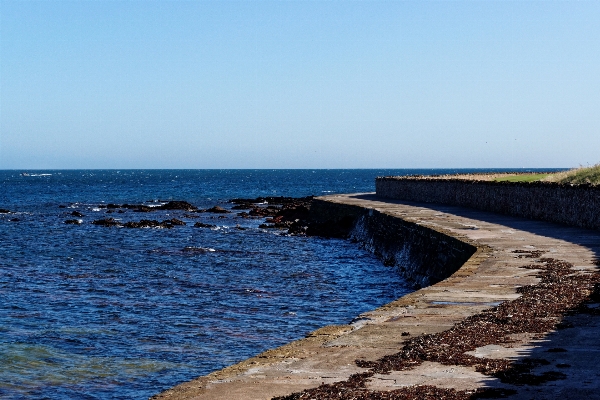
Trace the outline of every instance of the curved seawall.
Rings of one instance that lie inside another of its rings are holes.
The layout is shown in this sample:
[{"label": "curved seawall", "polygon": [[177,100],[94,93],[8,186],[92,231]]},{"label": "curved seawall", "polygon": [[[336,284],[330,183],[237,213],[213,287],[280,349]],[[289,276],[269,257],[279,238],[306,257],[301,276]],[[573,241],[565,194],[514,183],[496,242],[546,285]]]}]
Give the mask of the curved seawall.
[{"label": "curved seawall", "polygon": [[311,207],[311,216],[318,221],[324,221],[328,224],[340,224],[347,227],[350,239],[357,242],[382,260],[385,265],[398,267],[400,274],[418,287],[424,287],[438,282],[448,277],[459,269],[477,250],[476,246],[465,239],[461,240],[439,229],[434,229],[387,214],[374,209],[368,209],[360,206],[339,204],[320,199],[315,199]]},{"label": "curved seawall", "polygon": [[[600,354],[600,344],[593,340],[600,332],[600,321],[570,321],[568,336],[554,331],[567,309],[582,306],[559,296],[566,278],[554,279],[552,285],[540,286],[549,275],[562,268],[580,284],[569,298],[591,301],[593,285],[588,282],[595,274],[600,252],[600,232],[528,220],[457,207],[395,201],[368,194],[324,196],[313,203],[314,218],[324,223],[337,223],[351,238],[380,256],[386,264],[396,266],[418,285],[432,284],[375,310],[363,314],[347,325],[325,326],[302,339],[166,391],[154,397],[164,399],[266,399],[307,391],[304,397],[293,396],[288,398],[333,398],[326,393],[347,393],[348,399],[360,392],[364,396],[388,391],[427,390],[431,392],[465,396],[479,390],[504,390],[504,394],[531,396],[527,381],[505,379],[496,374],[511,368],[515,359],[532,360],[545,359],[546,363],[529,362],[528,376],[554,377],[558,379],[537,382],[538,398],[555,398],[560,390],[587,396],[600,388],[600,381],[587,379],[594,354]],[[542,295],[554,302],[536,302],[528,297],[542,286],[550,291]],[[537,323],[537,307],[550,304],[554,307]],[[502,328],[517,329],[507,337]],[[559,347],[565,351],[551,352],[546,350]],[[526,307],[518,305],[525,300],[532,302]],[[500,315],[507,306],[513,311]],[[584,345],[585,355],[578,351]],[[542,276],[538,271],[550,271]]]}]

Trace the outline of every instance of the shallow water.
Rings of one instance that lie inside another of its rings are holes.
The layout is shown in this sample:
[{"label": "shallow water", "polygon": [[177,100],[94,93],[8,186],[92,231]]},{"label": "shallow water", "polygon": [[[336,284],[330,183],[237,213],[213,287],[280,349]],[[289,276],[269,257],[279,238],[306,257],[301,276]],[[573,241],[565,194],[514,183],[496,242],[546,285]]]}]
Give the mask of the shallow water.
[{"label": "shallow water", "polygon": [[[260,219],[240,219],[234,212],[221,219],[217,215],[170,211],[107,213],[99,204],[156,202],[170,199],[185,200],[204,208],[218,204],[228,209],[227,198],[267,195],[303,196],[313,194],[372,191],[374,176],[403,174],[408,171],[363,170],[291,171],[32,171],[0,171],[0,207],[14,212],[0,217],[0,397],[10,399],[33,398],[70,399],[139,399],[300,337],[322,325],[346,323],[360,313],[388,302],[410,291],[394,269],[385,267],[374,257],[347,241],[284,236],[281,232],[259,229]],[[142,229],[110,228],[92,225],[90,221],[111,216],[123,220],[179,218],[188,224],[170,229]],[[83,213],[81,226],[64,224],[74,210]],[[195,221],[218,225],[217,229],[193,228]]]}]

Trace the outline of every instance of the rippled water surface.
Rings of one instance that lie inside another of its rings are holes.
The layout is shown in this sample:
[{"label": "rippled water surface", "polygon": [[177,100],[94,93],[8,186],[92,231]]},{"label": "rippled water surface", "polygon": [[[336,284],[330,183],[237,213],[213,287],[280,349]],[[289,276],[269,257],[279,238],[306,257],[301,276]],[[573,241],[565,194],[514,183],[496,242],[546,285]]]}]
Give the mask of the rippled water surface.
[{"label": "rippled water surface", "polygon": [[[235,197],[323,195],[328,193],[373,191],[375,176],[444,171],[363,170],[187,171],[132,170],[128,171],[25,171],[0,171],[0,208],[12,211],[0,215],[0,397],[10,399],[33,398],[70,399],[143,399],[174,385],[293,340],[322,325],[347,323],[356,315],[397,298],[409,290],[394,269],[385,267],[372,256],[347,241],[294,237],[257,228],[262,220],[241,219],[233,213],[219,219],[217,215],[188,213],[181,211],[158,211],[143,215],[130,211],[109,215],[122,221],[179,218],[188,224],[170,229],[134,229],[93,226],[91,220],[109,217],[99,205],[109,203],[136,203],[183,199],[203,209],[217,205],[230,209],[226,200]],[[84,214],[81,225],[65,225],[74,210]],[[198,221],[218,225],[217,229],[193,228]]]}]

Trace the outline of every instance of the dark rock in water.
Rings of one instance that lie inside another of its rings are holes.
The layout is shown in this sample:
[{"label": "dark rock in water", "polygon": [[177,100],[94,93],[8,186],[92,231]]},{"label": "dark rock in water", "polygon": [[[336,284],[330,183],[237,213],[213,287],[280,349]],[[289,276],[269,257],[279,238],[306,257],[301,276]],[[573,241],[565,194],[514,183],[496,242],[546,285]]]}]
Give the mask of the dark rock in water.
[{"label": "dark rock in water", "polygon": [[[266,218],[265,223],[260,225],[260,228],[269,229],[288,229],[288,233],[294,235],[305,235],[310,234],[319,235],[322,233],[326,236],[333,237],[341,237],[345,231],[344,228],[329,226],[315,226],[309,229],[310,221],[310,207],[314,196],[309,196],[300,198],[288,197],[260,197],[253,199],[249,199],[239,198],[230,200],[230,202],[236,204],[232,209],[250,209],[250,212],[241,212],[236,215],[242,218]],[[260,206],[266,202],[267,206]]]},{"label": "dark rock in water", "polygon": [[167,225],[169,224],[174,226],[179,225],[179,226],[184,225],[186,225],[186,223],[178,219],[174,218],[171,218],[173,219],[162,221],[161,225],[162,223],[163,225],[167,224]]},{"label": "dark rock in water", "polygon": [[170,201],[165,204],[157,207],[156,208],[156,209],[165,210],[174,210],[195,211],[199,209],[186,201]]},{"label": "dark rock in water", "polygon": [[143,205],[138,205],[137,208],[134,209],[134,212],[150,212],[154,210],[154,208]]},{"label": "dark rock in water", "polygon": [[8,221],[14,222],[18,222],[22,221],[18,218],[13,218]]},{"label": "dark rock in water", "polygon": [[107,208],[107,206],[103,204],[99,205],[98,204],[98,208],[103,209]]},{"label": "dark rock in water", "polygon": [[217,226],[200,222],[196,222],[194,225],[194,227],[201,228],[213,228]]},{"label": "dark rock in water", "polygon": [[96,225],[109,227],[116,226],[122,226],[122,224],[114,219],[115,218],[105,218],[107,219],[103,219],[92,221],[92,224]]},{"label": "dark rock in water", "polygon": [[254,207],[249,213],[250,216],[263,217],[275,216],[280,210],[280,209],[273,207],[268,207],[264,208],[258,207]]},{"label": "dark rock in water", "polygon": [[302,236],[306,235],[308,228],[307,224],[300,221],[296,221],[298,222],[293,222],[290,226],[287,234],[294,235]]},{"label": "dark rock in water", "polygon": [[162,224],[159,221],[155,220],[150,220],[144,219],[142,220],[137,222],[135,221],[131,221],[124,224],[123,226],[127,228],[151,228],[158,227]]},{"label": "dark rock in water", "polygon": [[129,204],[125,203],[118,208],[121,208],[130,209],[136,212],[150,212],[156,209],[156,206],[155,208],[151,207],[141,204]]},{"label": "dark rock in water", "polygon": [[114,211],[115,210],[109,209],[105,212],[108,213],[113,213]]},{"label": "dark rock in water", "polygon": [[[333,238],[346,238],[353,226],[354,222],[354,218],[350,217],[327,221],[312,221],[310,213],[311,204],[314,196],[309,196],[300,198],[286,197],[261,197],[254,199],[234,199],[229,202],[243,206],[250,204],[255,205],[247,214],[246,212],[238,213],[238,216],[245,218],[252,217],[259,217],[268,218],[259,227],[263,229],[288,229],[288,234],[295,235],[319,236]],[[259,205],[267,203],[266,207]],[[282,207],[275,207],[278,205]]]},{"label": "dark rock in water", "polygon": [[309,219],[309,208],[305,205],[299,205],[297,206],[293,206],[285,207],[276,214],[276,218],[280,217],[282,221],[294,221],[298,219]]},{"label": "dark rock in water", "polygon": [[74,211],[69,214],[76,217],[84,217],[84,213],[83,215],[82,213],[78,211]]},{"label": "dark rock in water", "polygon": [[58,208],[66,208],[66,206],[64,205],[59,205]]},{"label": "dark rock in water", "polygon": [[110,203],[106,205],[106,208],[111,209],[121,208],[119,207],[121,206],[114,204]]},{"label": "dark rock in water", "polygon": [[12,212],[10,211],[8,211],[10,210],[0,208],[0,214],[7,214]]},{"label": "dark rock in water", "polygon": [[226,213],[230,213],[231,212],[219,206],[214,206],[214,207],[204,210],[204,212],[213,213],[218,213],[222,214]]},{"label": "dark rock in water", "polygon": [[235,229],[240,230],[245,230],[248,229],[239,225],[237,225],[236,224]]},{"label": "dark rock in water", "polygon": [[69,220],[65,220],[64,223],[67,224],[80,225],[81,223],[81,221],[80,220],[72,219],[67,219]]},{"label": "dark rock in water", "polygon": [[250,203],[239,203],[241,204],[237,204],[231,208],[234,210],[243,210],[250,209],[254,208],[254,204]]},{"label": "dark rock in water", "polygon": [[261,229],[270,229],[274,228],[274,226],[269,224],[260,224],[259,227]]}]

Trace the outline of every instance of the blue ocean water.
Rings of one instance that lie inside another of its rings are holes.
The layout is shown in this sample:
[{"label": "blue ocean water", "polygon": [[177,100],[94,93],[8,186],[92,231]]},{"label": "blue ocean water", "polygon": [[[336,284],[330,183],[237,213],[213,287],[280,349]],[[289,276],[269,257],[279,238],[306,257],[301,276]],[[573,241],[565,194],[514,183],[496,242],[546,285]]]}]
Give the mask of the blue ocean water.
[{"label": "blue ocean water", "polygon": [[[398,274],[352,243],[341,240],[285,236],[281,231],[259,229],[260,219],[241,219],[234,212],[222,218],[208,214],[193,214],[180,211],[154,211],[150,219],[179,218],[188,224],[170,229],[133,229],[100,227],[90,222],[108,216],[101,204],[157,202],[182,199],[204,209],[215,205],[231,208],[227,200],[235,197],[300,196],[373,191],[375,176],[414,174],[452,173],[457,170],[66,170],[60,171],[0,171],[0,207],[12,213],[0,213],[0,397],[10,399],[40,398],[59,399],[143,399],[177,384],[231,364],[275,346],[282,345],[324,325],[346,323],[361,312],[378,307],[410,291]],[[126,222],[150,217],[130,211],[109,215]],[[65,224],[75,210],[83,214],[81,226]],[[217,225],[216,229],[193,228],[195,221]]]}]

